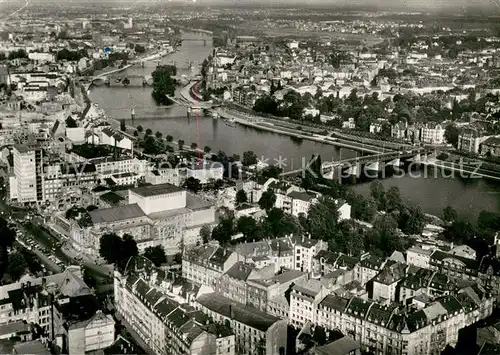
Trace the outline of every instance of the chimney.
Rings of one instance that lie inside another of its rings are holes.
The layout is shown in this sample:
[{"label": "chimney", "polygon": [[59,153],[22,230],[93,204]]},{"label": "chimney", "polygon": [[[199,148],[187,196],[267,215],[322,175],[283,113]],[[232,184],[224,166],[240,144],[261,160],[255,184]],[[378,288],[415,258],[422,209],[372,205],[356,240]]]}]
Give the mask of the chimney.
[{"label": "chimney", "polygon": [[233,307],[234,306],[230,305],[229,306],[230,319],[234,319],[234,314]]}]

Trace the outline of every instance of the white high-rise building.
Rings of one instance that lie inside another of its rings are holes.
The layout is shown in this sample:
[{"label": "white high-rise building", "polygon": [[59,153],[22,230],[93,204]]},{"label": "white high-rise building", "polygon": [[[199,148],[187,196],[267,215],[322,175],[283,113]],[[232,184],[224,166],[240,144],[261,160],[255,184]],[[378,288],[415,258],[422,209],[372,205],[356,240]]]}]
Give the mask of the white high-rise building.
[{"label": "white high-rise building", "polygon": [[42,164],[42,150],[32,149],[25,146],[17,145],[13,149],[14,172],[17,183],[17,200],[21,203],[31,203],[39,201],[43,199]]},{"label": "white high-rise building", "polygon": [[133,21],[132,17],[129,17],[128,20],[128,26],[130,29],[133,28]]}]

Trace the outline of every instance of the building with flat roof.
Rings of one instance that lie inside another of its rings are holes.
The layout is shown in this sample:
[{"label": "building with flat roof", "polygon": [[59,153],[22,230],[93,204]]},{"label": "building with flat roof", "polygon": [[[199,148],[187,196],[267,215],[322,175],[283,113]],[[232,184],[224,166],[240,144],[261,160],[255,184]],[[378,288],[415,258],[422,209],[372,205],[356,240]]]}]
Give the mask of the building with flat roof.
[{"label": "building with flat roof", "polygon": [[115,233],[119,235],[130,234],[135,238],[140,252],[150,246],[162,245],[168,254],[174,254],[180,251],[181,244],[189,246],[201,243],[199,232],[202,226],[206,224],[215,224],[215,210],[214,205],[196,196],[187,192],[183,189],[169,184],[153,185],[128,190],[128,205],[95,210],[89,213],[91,224],[84,227],[74,224],[70,234],[71,243],[78,250],[97,257],[99,253],[100,237],[103,233]]}]

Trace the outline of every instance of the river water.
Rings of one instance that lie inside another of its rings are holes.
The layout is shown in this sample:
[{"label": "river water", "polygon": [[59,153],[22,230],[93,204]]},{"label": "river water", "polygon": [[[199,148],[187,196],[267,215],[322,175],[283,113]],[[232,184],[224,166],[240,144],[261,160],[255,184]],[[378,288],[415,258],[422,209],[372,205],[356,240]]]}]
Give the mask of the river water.
[{"label": "river water", "polygon": [[[185,107],[174,105],[167,108],[158,108],[152,98],[150,87],[110,87],[102,86],[92,88],[90,95],[91,99],[107,112],[108,116],[118,119],[126,119],[128,124],[132,125],[130,111],[134,108],[136,116],[134,125],[138,125],[173,136],[175,140],[182,139],[189,145],[195,141],[199,147],[210,146],[213,152],[221,150],[229,155],[242,153],[248,150],[254,151],[259,157],[271,164],[280,164],[286,170],[298,168],[314,154],[321,154],[323,161],[356,156],[355,152],[305,140],[299,143],[292,141],[289,137],[238,126],[229,126],[224,121],[200,116],[197,120],[195,117],[187,118]],[[406,201],[420,205],[426,213],[440,215],[443,208],[449,205],[455,208],[460,215],[474,222],[479,212],[483,210],[500,212],[500,184],[480,179],[467,179],[459,177],[447,178],[428,170],[427,176],[421,172],[417,178],[406,174],[400,178],[392,177],[381,180],[385,187],[398,186],[402,196]],[[194,68],[212,53],[211,42],[185,41],[180,50],[162,59],[162,64],[176,64],[179,74],[190,74],[190,63]],[[155,61],[145,62],[145,67],[135,66],[124,71],[119,75],[150,75],[157,65]],[[352,188],[360,193],[369,195],[369,183],[359,183]],[[203,35],[202,39],[211,37]]]}]

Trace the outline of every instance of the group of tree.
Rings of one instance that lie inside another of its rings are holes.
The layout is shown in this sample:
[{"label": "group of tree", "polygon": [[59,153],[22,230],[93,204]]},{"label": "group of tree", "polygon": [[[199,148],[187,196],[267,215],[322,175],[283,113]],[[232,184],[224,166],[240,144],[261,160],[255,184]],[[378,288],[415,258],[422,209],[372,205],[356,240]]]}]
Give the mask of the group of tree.
[{"label": "group of tree", "polygon": [[[291,215],[284,212],[280,209],[272,207],[266,211],[266,217],[257,220],[250,216],[244,216],[236,218],[233,211],[227,210],[223,211],[219,219],[219,223],[213,229],[209,238],[216,240],[223,245],[230,243],[234,235],[242,234],[245,241],[251,242],[261,240],[265,238],[276,238],[283,237],[287,235],[301,235],[303,230],[298,219]],[[204,241],[207,236],[205,230],[205,234]]]},{"label": "group of tree", "polygon": [[144,46],[137,44],[135,44],[134,49],[135,52],[138,53],[144,53],[146,50]]},{"label": "group of tree", "polygon": [[149,260],[153,262],[154,265],[158,267],[165,263],[167,259],[165,252],[162,246],[158,244],[158,246],[151,247],[147,247],[144,251],[144,257],[148,258]]},{"label": "group of tree", "polygon": [[[392,216],[397,223],[397,227],[405,234],[410,235],[416,235],[421,234],[427,222],[427,218],[419,206],[405,204],[401,198],[399,189],[393,185],[386,192],[380,180],[376,180],[370,185],[371,196],[377,207],[377,211],[382,211]],[[367,201],[367,205],[372,202]]]},{"label": "group of tree", "polygon": [[175,80],[171,77],[176,75],[176,66],[166,65],[168,66],[158,66],[155,71],[152,72],[153,82],[153,88],[152,95],[156,102],[161,105],[169,105],[173,103],[167,96],[173,96],[175,91]]},{"label": "group of tree", "polygon": [[20,49],[18,50],[9,52],[7,59],[10,60],[19,59],[28,58],[28,55],[24,49]]},{"label": "group of tree", "polygon": [[448,205],[443,211],[443,219],[446,223],[443,236],[447,241],[452,242],[456,245],[466,244],[476,251],[476,256],[478,260],[489,253],[489,246],[493,244],[495,233],[500,230],[500,214],[492,212],[484,211],[480,212],[475,225],[467,220],[460,217],[456,211]]},{"label": "group of tree", "polygon": [[4,218],[0,218],[0,234],[3,238],[0,238],[0,278],[2,278],[8,269],[9,263],[9,258],[8,249],[12,247],[13,243],[15,240],[16,233],[13,229],[9,227],[8,222]]},{"label": "group of tree", "polygon": [[[417,95],[411,93],[397,94],[392,98],[380,99],[377,93],[370,95],[359,95],[357,90],[353,89],[346,98],[341,98],[336,95],[323,95],[322,89],[318,88],[314,96],[310,93],[300,94],[290,89],[280,101],[272,93],[277,88],[272,87],[270,95],[265,95],[256,100],[253,110],[260,113],[280,117],[288,117],[294,120],[307,121],[314,124],[321,124],[320,115],[312,116],[304,116],[304,109],[308,107],[315,107],[319,110],[321,115],[326,115],[332,118],[327,124],[340,129],[344,121],[353,118],[356,125],[356,131],[369,133],[371,124],[375,122],[380,118],[388,120],[382,127],[381,131],[375,134],[389,140],[391,123],[405,122],[409,124],[434,122],[441,123],[445,121],[462,119],[464,114],[470,114],[474,112],[485,112],[487,102],[498,102],[498,95],[488,94],[476,100],[475,93],[471,91],[468,98],[459,102],[454,101],[451,109],[441,103],[448,98],[448,94],[440,91],[431,94]],[[456,145],[460,131],[456,125],[447,125],[445,137],[449,143]],[[391,80],[397,73],[390,69],[380,71],[373,81],[373,85],[378,85],[378,81],[382,78]],[[490,131],[495,134],[500,132],[500,125],[491,124]]]},{"label": "group of tree", "polygon": [[115,265],[119,270],[123,271],[130,258],[138,255],[138,251],[137,244],[133,236],[129,234],[125,234],[121,237],[113,233],[102,234],[100,241],[100,256],[104,258],[107,263]]},{"label": "group of tree", "polygon": [[82,58],[88,57],[88,53],[85,49],[79,50],[70,50],[66,48],[63,49],[57,52],[56,57],[57,61],[65,60],[68,61],[78,61]]}]

